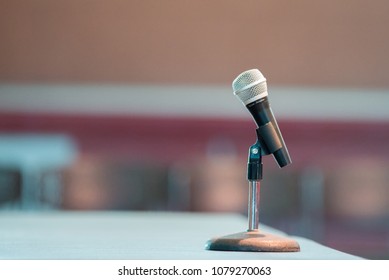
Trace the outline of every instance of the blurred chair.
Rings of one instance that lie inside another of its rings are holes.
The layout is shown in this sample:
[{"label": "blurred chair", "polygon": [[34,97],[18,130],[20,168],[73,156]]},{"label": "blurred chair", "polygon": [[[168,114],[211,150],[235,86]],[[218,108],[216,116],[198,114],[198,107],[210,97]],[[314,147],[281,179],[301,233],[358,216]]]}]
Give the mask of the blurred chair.
[{"label": "blurred chair", "polygon": [[[26,210],[34,210],[50,208],[59,204],[61,192],[60,185],[60,181],[56,172],[70,165],[74,160],[77,154],[77,149],[73,140],[68,136],[60,134],[0,134],[0,168],[3,170],[17,170],[20,174],[20,194],[17,200],[13,199],[10,203],[3,203],[3,208],[14,208]],[[5,185],[2,189],[6,189],[10,186]]]}]

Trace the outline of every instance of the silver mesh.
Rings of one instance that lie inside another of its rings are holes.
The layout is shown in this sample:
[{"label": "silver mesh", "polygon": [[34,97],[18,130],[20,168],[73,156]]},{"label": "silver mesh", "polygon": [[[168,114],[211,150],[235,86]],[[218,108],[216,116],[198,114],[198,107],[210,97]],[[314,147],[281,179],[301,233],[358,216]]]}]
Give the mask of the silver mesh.
[{"label": "silver mesh", "polygon": [[240,74],[233,82],[232,86],[234,91],[239,91],[243,88],[252,83],[256,81],[264,79],[264,77],[261,72],[257,69],[251,69]]},{"label": "silver mesh", "polygon": [[[257,69],[252,69],[242,73],[233,81],[232,86],[235,94],[244,104],[248,100],[256,97],[257,96],[267,92],[267,87],[266,80],[262,73]],[[250,86],[251,83],[254,86]]]},{"label": "silver mesh", "polygon": [[235,93],[236,96],[244,103],[246,103],[246,101],[255,97],[265,92],[267,92],[267,85],[266,81],[263,82],[258,84],[252,87],[250,87],[245,90],[238,92]]}]

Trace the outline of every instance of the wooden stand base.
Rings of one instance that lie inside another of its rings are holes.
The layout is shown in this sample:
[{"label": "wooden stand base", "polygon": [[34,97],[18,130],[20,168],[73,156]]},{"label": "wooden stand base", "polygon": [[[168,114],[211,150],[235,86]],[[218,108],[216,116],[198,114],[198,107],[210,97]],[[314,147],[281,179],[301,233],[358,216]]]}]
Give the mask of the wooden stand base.
[{"label": "wooden stand base", "polygon": [[227,251],[243,251],[266,252],[299,252],[300,248],[299,244],[295,241],[291,239],[261,232],[262,231],[247,231],[243,232],[229,235],[222,237],[209,240],[206,244],[206,249],[210,250]]}]

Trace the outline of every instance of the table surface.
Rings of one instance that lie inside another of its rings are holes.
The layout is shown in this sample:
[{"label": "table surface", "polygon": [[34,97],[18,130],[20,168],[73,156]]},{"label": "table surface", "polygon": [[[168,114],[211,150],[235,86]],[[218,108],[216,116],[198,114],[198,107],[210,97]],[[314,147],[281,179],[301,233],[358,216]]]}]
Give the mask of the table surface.
[{"label": "table surface", "polygon": [[[126,260],[145,259],[151,260],[174,259],[198,260],[205,259],[265,259],[269,260],[310,259],[360,259],[357,257],[329,248],[307,239],[299,237],[291,237],[300,243],[301,251],[297,253],[241,252],[211,251],[204,249],[206,241],[210,238],[244,231],[247,226],[246,218],[240,215],[232,214],[191,213],[173,212],[67,212],[63,211],[33,212],[5,212],[0,212],[0,259],[72,259],[76,260],[89,259],[96,260],[101,259]],[[281,232],[261,224],[261,230],[272,234],[285,235]]]}]

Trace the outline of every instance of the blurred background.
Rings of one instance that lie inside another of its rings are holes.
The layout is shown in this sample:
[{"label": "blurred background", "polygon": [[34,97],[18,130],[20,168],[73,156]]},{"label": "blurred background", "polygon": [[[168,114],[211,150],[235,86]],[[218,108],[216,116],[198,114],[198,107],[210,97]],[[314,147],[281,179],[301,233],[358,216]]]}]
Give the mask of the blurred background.
[{"label": "blurred background", "polygon": [[230,212],[246,214],[248,184],[245,177],[248,147],[255,142],[255,125],[246,109],[232,94],[231,82],[240,72],[258,67],[268,80],[269,98],[293,161],[292,165],[280,170],[272,157],[265,157],[261,196],[261,222],[295,235],[304,236],[334,248],[371,259],[389,259],[389,39],[387,35],[389,2],[383,0],[301,1],[214,0],[210,1],[176,0],[155,1],[149,0],[0,0],[0,211],[95,210],[128,210]]}]

